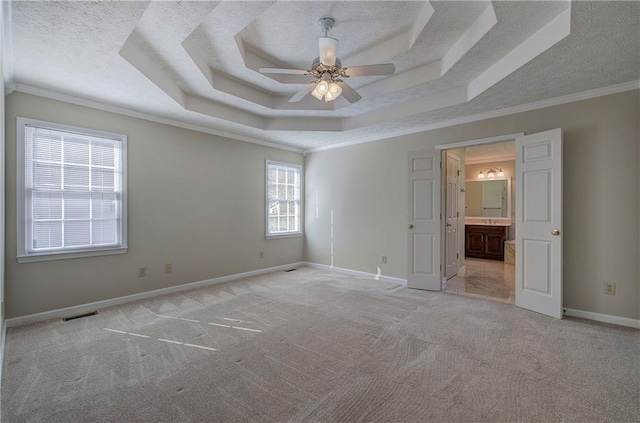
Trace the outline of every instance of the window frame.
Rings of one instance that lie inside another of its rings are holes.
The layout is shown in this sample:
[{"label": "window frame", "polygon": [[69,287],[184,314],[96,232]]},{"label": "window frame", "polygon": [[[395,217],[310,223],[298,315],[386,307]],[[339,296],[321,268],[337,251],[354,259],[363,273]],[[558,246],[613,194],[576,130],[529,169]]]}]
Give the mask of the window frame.
[{"label": "window frame", "polygon": [[[303,195],[304,179],[303,167],[299,164],[290,163],[272,160],[266,160],[265,164],[265,237],[268,239],[274,239],[292,237],[301,237],[303,234],[303,226],[304,205],[302,199]],[[276,233],[269,233],[269,169],[270,165],[285,167],[296,169],[299,173],[300,178],[298,205],[299,214],[297,217],[299,231],[292,231]]]},{"label": "window frame", "polygon": [[[16,138],[17,161],[16,166],[17,175],[16,183],[17,214],[16,219],[17,241],[17,263],[23,263],[108,255],[123,254],[127,252],[127,147],[127,136],[108,132],[44,121],[21,117],[17,117]],[[121,143],[121,171],[120,175],[121,187],[119,207],[120,225],[120,241],[117,245],[105,246],[70,248],[52,251],[38,252],[28,252],[26,248],[27,226],[27,212],[31,206],[26,203],[27,199],[25,182],[26,174],[26,151],[25,128],[30,125],[55,130],[75,133],[88,136],[94,136],[116,140]]]}]

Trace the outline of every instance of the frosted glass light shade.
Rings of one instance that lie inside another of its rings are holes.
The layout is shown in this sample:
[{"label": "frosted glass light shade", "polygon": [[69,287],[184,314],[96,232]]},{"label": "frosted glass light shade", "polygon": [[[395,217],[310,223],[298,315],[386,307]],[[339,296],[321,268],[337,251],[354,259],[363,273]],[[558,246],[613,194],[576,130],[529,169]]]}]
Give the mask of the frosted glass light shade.
[{"label": "frosted glass light shade", "polygon": [[319,100],[322,100],[324,96],[324,94],[319,93],[317,85],[316,87],[311,93],[313,96]]},{"label": "frosted glass light shade", "polygon": [[338,44],[338,40],[330,37],[319,37],[319,55],[320,61],[323,65],[330,66],[334,66],[336,62]]},{"label": "frosted glass light shade", "polygon": [[342,88],[337,84],[336,83],[332,83],[330,84],[329,85],[328,90],[325,96],[325,102],[333,101],[334,100],[338,97],[339,97],[342,92]]},{"label": "frosted glass light shade", "polygon": [[322,100],[325,95],[328,92],[329,88],[329,83],[324,80],[320,80],[322,81],[318,82],[315,88],[312,92],[312,95],[319,100]]}]

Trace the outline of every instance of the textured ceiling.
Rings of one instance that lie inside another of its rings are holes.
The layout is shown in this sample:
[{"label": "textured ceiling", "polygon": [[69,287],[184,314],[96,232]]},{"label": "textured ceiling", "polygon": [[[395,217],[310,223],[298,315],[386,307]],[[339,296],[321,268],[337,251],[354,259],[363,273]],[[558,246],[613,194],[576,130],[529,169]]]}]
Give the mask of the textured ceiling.
[{"label": "textured ceiling", "polygon": [[[268,1],[54,2],[11,2],[11,21],[14,81],[18,90],[52,92],[95,101],[238,136],[308,150],[414,132],[438,123],[609,86],[640,80],[640,2],[616,2],[512,1],[432,2],[424,1]],[[327,105],[309,96],[298,104],[286,101],[310,79],[304,76],[266,76],[256,71],[260,67],[308,68],[317,54],[317,38],[322,34],[316,22],[322,16],[333,16],[337,22],[330,35],[340,40],[339,56],[345,66],[390,62],[396,64],[395,76],[352,78],[346,81],[364,97],[352,105],[341,98]]]}]

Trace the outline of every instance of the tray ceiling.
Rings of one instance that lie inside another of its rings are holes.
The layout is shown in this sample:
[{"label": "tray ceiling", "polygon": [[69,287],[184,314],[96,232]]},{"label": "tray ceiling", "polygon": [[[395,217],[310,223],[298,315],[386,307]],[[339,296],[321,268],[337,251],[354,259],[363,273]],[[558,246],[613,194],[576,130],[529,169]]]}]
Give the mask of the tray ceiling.
[{"label": "tray ceiling", "polygon": [[[307,150],[413,132],[441,122],[628,82],[640,80],[640,2],[526,2],[330,1],[108,2],[19,2],[11,2],[11,27],[14,80],[19,91],[45,90],[153,115],[244,138]],[[309,96],[295,104],[287,100],[313,78],[299,75],[260,75],[259,67],[309,68],[317,53],[317,38],[323,34],[316,22],[322,16],[332,16],[337,22],[330,35],[340,40],[339,56],[345,66],[392,62],[397,68],[393,76],[352,78],[346,81],[364,97],[352,105],[342,98],[327,104]]]}]

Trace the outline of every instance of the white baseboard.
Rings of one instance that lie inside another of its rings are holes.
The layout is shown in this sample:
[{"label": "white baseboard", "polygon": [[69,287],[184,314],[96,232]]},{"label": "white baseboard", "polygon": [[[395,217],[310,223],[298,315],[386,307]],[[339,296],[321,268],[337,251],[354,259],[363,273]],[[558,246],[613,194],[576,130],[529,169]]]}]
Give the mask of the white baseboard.
[{"label": "white baseboard", "polygon": [[66,317],[89,312],[99,309],[123,304],[135,301],[183,291],[236,280],[259,275],[293,268],[305,265],[304,261],[295,263],[288,264],[241,273],[200,281],[144,292],[121,297],[53,310],[5,320],[6,327],[15,327],[47,320]]},{"label": "white baseboard", "polygon": [[303,264],[309,267],[325,270],[330,270],[354,276],[363,277],[382,281],[398,283],[402,284],[406,286],[407,280],[405,279],[377,274],[341,268],[336,267],[317,263],[309,262],[304,262]]},{"label": "white baseboard", "polygon": [[[0,378],[4,356],[6,333],[7,328],[20,326],[33,323],[85,313],[99,309],[123,304],[135,301],[207,286],[228,282],[245,278],[302,266],[306,266],[318,269],[334,271],[354,276],[402,284],[406,286],[408,280],[400,278],[342,268],[311,262],[297,262],[288,264],[241,273],[159,289],[131,295],[74,306],[5,320],[2,329],[2,339],[0,345]],[[634,319],[567,308],[564,308],[564,315],[640,329],[640,319]]]},{"label": "white baseboard", "polygon": [[564,313],[566,316],[582,318],[596,321],[600,322],[613,324],[617,325],[630,327],[640,329],[640,320],[598,313],[579,310],[567,308],[564,308]]}]

